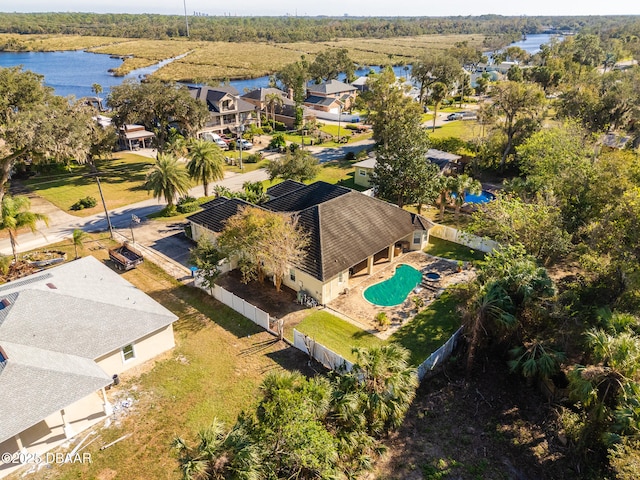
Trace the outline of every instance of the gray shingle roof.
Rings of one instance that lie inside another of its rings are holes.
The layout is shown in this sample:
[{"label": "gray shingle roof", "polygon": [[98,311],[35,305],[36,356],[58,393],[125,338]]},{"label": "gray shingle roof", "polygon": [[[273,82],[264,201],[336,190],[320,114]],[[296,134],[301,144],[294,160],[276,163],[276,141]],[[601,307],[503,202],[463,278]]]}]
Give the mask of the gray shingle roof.
[{"label": "gray shingle roof", "polygon": [[0,324],[0,344],[6,359],[0,374],[0,443],[52,414],[109,384],[112,378],[97,365],[95,360],[128,344],[168,326],[176,320],[176,316],[93,257],[86,257],[48,270],[46,274],[37,274],[0,287],[0,301],[5,300],[4,319]]},{"label": "gray shingle roof", "polygon": [[349,193],[352,191],[348,188],[319,181],[296,190],[267,202],[261,206],[269,210],[283,212],[298,212],[315,205],[323,203],[329,200]]},{"label": "gray shingle roof", "polygon": [[345,92],[352,92],[357,90],[357,88],[353,86],[340,81],[334,79],[324,83],[317,85],[312,85],[308,86],[308,90],[311,94],[315,93],[319,93],[323,95],[327,95]]},{"label": "gray shingle roof", "polygon": [[8,357],[4,368],[0,372],[0,443],[34,425],[50,415],[68,406],[105,386],[109,385],[112,380],[97,364],[90,359],[50,351],[3,341],[2,345]]}]

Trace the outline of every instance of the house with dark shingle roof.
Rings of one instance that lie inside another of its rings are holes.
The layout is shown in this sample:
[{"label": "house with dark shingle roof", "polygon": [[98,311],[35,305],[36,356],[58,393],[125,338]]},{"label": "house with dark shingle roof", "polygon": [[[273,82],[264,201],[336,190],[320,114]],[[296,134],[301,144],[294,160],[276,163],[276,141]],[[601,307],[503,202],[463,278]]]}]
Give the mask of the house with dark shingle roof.
[{"label": "house with dark shingle roof", "polygon": [[199,87],[189,87],[190,94],[194,98],[205,102],[210,113],[210,117],[205,126],[199,133],[210,132],[219,134],[228,131],[235,134],[240,125],[248,125],[252,123],[259,123],[259,117],[256,106],[248,102],[240,97],[238,90],[231,86],[221,86],[217,87],[201,86]]},{"label": "house with dark shingle roof", "polygon": [[[37,454],[41,455],[109,416],[113,411],[104,390],[114,382],[112,377],[139,365],[174,347],[173,324],[177,317],[93,257],[86,257],[0,286],[0,452]],[[0,477],[11,473],[16,465],[0,462]]]},{"label": "house with dark shingle roof", "polygon": [[[272,199],[258,207],[271,211],[288,213],[296,217],[299,225],[307,234],[310,240],[304,260],[299,265],[291,265],[289,275],[285,276],[283,283],[295,291],[304,290],[322,304],[328,303],[349,287],[349,278],[355,274],[373,274],[374,262],[392,261],[400,252],[423,249],[428,241],[428,233],[433,224],[425,218],[409,212],[387,202],[363,194],[348,188],[323,182],[316,182],[311,185],[282,187],[281,195],[277,196],[278,190],[267,191]],[[187,218],[191,224],[194,241],[204,235],[214,239],[224,228],[225,221],[241,207],[236,198],[226,200]]]}]

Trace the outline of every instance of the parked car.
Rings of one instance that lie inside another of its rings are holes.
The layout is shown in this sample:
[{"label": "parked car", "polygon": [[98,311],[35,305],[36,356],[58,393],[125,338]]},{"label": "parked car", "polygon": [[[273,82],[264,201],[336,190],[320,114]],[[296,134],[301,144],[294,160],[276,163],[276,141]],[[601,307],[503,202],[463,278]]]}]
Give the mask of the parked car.
[{"label": "parked car", "polygon": [[243,149],[241,150],[248,150],[252,148],[253,148],[253,144],[247,140],[243,139],[241,139],[237,141],[237,145]]},{"label": "parked car", "polygon": [[205,140],[210,141],[214,143],[223,150],[227,150],[228,148],[228,144],[218,135],[214,133],[206,132],[202,135]]},{"label": "parked car", "polygon": [[447,116],[446,118],[450,121],[455,120],[459,120],[463,118],[463,113],[457,112],[456,113],[452,113]]}]

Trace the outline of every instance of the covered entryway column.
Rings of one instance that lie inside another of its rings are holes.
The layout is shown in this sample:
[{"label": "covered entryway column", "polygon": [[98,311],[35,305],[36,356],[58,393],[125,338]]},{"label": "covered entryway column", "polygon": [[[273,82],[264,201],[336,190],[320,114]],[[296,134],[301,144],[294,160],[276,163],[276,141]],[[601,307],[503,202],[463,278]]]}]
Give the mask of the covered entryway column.
[{"label": "covered entryway column", "polygon": [[374,260],[374,256],[372,255],[367,258],[367,274],[372,276],[373,272]]},{"label": "covered entryway column", "polygon": [[21,439],[20,434],[16,434],[14,437],[18,448],[18,452],[24,454],[25,454],[28,452],[26,448],[24,446]]},{"label": "covered entryway column", "polygon": [[393,261],[395,257],[395,244],[391,244],[389,247],[388,252],[388,256],[389,262],[393,262]]},{"label": "covered entryway column", "polygon": [[63,430],[66,438],[69,439],[73,438],[75,435],[75,433],[71,425],[66,422],[64,409],[63,408],[60,412],[61,417],[63,424]]},{"label": "covered entryway column", "polygon": [[114,412],[113,407],[108,400],[106,394],[106,393],[104,386],[101,390],[102,395],[103,399],[103,407],[104,413],[108,416],[112,415]]}]

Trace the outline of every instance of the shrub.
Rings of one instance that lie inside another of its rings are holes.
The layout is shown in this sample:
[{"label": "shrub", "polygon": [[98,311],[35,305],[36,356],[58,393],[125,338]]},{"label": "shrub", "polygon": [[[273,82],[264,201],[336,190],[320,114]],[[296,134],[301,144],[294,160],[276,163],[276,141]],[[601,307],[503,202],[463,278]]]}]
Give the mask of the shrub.
[{"label": "shrub", "polygon": [[260,162],[263,158],[263,157],[262,153],[254,153],[249,155],[244,159],[245,164],[246,163],[256,163]]},{"label": "shrub", "polygon": [[347,124],[345,127],[346,129],[354,131],[358,131],[359,130],[359,126],[354,124]]},{"label": "shrub", "polygon": [[385,311],[381,311],[376,314],[375,319],[381,329],[386,329],[390,323],[390,320],[387,315]]},{"label": "shrub", "polygon": [[286,125],[282,122],[280,122],[276,121],[274,127],[276,131],[286,131],[287,129]]},{"label": "shrub", "polygon": [[286,141],[284,135],[280,133],[278,133],[273,136],[269,144],[269,148],[272,149],[278,149],[286,146]]},{"label": "shrub", "polygon": [[291,143],[288,148],[289,148],[289,151],[293,153],[293,152],[297,151],[300,147],[300,145],[296,143]]},{"label": "shrub", "polygon": [[182,214],[187,213],[195,212],[199,208],[199,204],[197,200],[193,197],[189,196],[186,196],[179,199],[177,203],[177,211]]},{"label": "shrub", "polygon": [[71,206],[71,210],[78,211],[76,210],[81,210],[87,208],[92,208],[96,206],[97,202],[96,198],[89,196],[88,196],[79,200]]},{"label": "shrub", "polygon": [[273,130],[271,126],[269,125],[264,125],[263,124],[262,129],[265,134],[270,134]]},{"label": "shrub", "polygon": [[356,153],[352,151],[349,151],[345,156],[345,160],[351,161],[349,160],[355,160],[356,158]]}]

